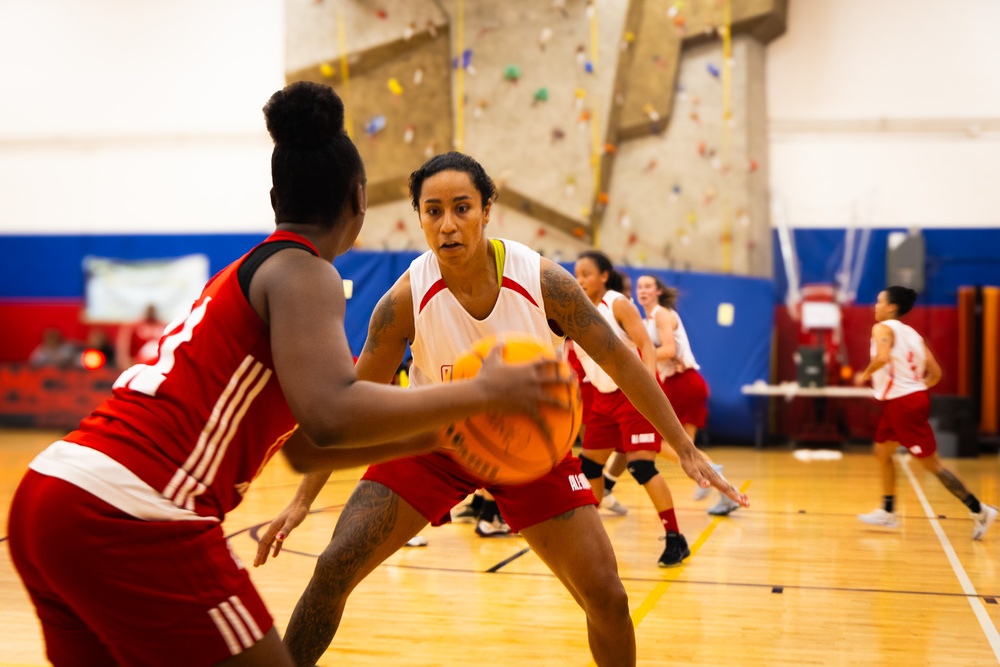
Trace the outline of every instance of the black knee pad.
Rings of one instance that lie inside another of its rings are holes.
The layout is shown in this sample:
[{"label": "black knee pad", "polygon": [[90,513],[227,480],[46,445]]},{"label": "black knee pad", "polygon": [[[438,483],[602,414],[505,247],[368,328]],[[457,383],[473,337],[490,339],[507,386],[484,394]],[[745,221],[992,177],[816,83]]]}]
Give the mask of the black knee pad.
[{"label": "black knee pad", "polygon": [[603,477],[603,465],[596,462],[581,454],[579,458],[581,462],[581,468],[584,475],[588,480],[597,479]]},{"label": "black knee pad", "polygon": [[655,461],[651,460],[636,460],[628,463],[627,467],[630,473],[633,477],[640,485],[644,485],[659,473],[656,467]]}]

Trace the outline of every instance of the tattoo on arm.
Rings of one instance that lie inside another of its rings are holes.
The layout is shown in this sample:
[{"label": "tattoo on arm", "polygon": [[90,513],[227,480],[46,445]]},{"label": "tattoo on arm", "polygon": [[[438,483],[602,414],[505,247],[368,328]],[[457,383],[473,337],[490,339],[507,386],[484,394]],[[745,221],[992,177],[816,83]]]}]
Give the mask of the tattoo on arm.
[{"label": "tattoo on arm", "polygon": [[556,310],[554,319],[563,326],[564,332],[573,340],[592,327],[599,327],[606,330],[609,352],[613,347],[616,337],[607,322],[600,314],[577,283],[569,275],[566,271],[557,266],[546,266],[542,273],[542,290],[548,301]]},{"label": "tattoo on arm", "polygon": [[378,303],[371,317],[368,336],[364,346],[364,351],[371,354],[378,347],[385,332],[395,324],[396,316],[395,308],[396,306],[396,300],[391,291],[386,293]]}]

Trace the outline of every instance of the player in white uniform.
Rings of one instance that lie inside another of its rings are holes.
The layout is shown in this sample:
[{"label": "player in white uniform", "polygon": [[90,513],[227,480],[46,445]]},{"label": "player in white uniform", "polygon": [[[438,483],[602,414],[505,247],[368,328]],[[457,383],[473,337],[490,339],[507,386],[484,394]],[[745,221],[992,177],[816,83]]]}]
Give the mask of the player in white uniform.
[{"label": "player in white uniform", "polygon": [[[707,417],[708,385],[702,376],[683,322],[675,308],[678,290],[666,286],[659,278],[651,275],[642,275],[637,284],[638,299],[646,313],[644,323],[656,350],[658,380],[686,431],[693,441],[698,430],[705,427]],[[710,515],[728,515],[740,506],[724,495],[720,495],[719,501],[707,510]],[[669,458],[676,461],[676,455],[668,443],[664,442],[660,452]],[[702,500],[708,495],[709,489],[698,487],[695,492],[694,500]],[[722,466],[708,458],[717,472],[722,473]]]},{"label": "player in white uniform", "polygon": [[[600,498],[604,489],[604,465],[615,451],[625,452],[629,473],[643,487],[655,508],[665,532],[665,548],[657,563],[662,567],[678,566],[690,553],[685,537],[680,530],[669,487],[656,468],[655,458],[660,449],[661,439],[655,429],[637,409],[612,377],[591,358],[586,349],[579,349],[577,354],[589,380],[595,390],[590,408],[586,413],[581,459],[584,474],[596,488],[595,492]],[[620,275],[605,254],[598,251],[586,251],[579,256],[575,266],[575,272],[581,287],[622,343],[639,355],[651,379],[656,377],[655,351],[642,323],[640,312],[631,301],[617,290],[621,287]],[[685,435],[685,445],[693,446],[692,441]]]},{"label": "player in white uniform", "polygon": [[973,539],[980,540],[998,516],[997,508],[980,502],[951,471],[943,467],[937,453],[936,441],[928,420],[930,406],[928,389],[938,383],[942,374],[941,368],[919,334],[898,319],[910,311],[917,297],[915,290],[899,286],[892,286],[879,293],[874,310],[876,322],[872,330],[871,363],[855,380],[859,386],[871,381],[876,399],[882,402],[882,414],[875,437],[875,453],[882,473],[883,506],[868,513],[859,515],[859,520],[872,525],[895,527],[899,524],[894,505],[894,496],[896,471],[893,453],[901,444],[956,497],[968,507],[974,519]]},{"label": "player in white uniform", "polygon": [[[747,499],[716,474],[690,442],[662,393],[635,355],[620,343],[573,279],[563,268],[514,242],[491,242],[485,234],[496,187],[476,160],[457,152],[434,157],[410,176],[410,191],[430,252],[415,261],[377,305],[357,368],[360,377],[389,381],[409,342],[414,354],[412,376],[415,383],[447,383],[453,359],[483,335],[522,330],[557,343],[565,332],[604,366],[677,449],[686,472],[699,483],[725,486],[735,499],[745,503]],[[289,623],[284,642],[299,665],[314,665],[334,637],[349,594],[372,570],[430,522],[437,525],[450,521],[449,510],[478,487],[485,487],[496,497],[505,518],[566,586],[586,613],[589,644],[597,665],[635,665],[635,640],[626,597],[611,545],[597,512],[595,497],[580,472],[580,461],[570,454],[547,476],[523,486],[494,486],[460,467],[446,452],[399,460],[399,465],[370,467],[342,512],[330,544],[319,559],[316,570]],[[286,533],[300,523],[324,480],[316,476],[305,479],[293,503],[274,521],[268,533]]]}]

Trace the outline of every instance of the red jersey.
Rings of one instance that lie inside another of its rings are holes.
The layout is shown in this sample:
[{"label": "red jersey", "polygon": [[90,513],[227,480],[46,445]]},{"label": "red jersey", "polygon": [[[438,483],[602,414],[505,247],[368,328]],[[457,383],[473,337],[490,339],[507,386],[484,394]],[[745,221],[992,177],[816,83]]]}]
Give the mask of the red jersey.
[{"label": "red jersey", "polygon": [[[181,511],[219,519],[239,504],[250,483],[297,426],[278,382],[271,355],[269,329],[251,307],[239,284],[238,270],[253,250],[212,278],[185,317],[166,326],[155,360],[128,368],[115,382],[112,396],[63,439],[98,451],[122,466]],[[284,240],[299,243],[319,255],[312,243],[297,234],[276,231],[260,245]]]}]

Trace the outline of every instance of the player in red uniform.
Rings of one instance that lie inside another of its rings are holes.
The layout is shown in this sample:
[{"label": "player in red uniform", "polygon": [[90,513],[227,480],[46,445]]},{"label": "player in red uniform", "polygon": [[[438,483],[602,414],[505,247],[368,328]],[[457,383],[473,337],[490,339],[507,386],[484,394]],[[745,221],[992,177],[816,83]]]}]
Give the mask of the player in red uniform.
[{"label": "player in red uniform", "polygon": [[263,109],[273,141],[271,199],[278,231],[213,278],[185,317],[167,326],[154,363],[132,367],[115,382],[113,396],[63,439],[50,446],[32,461],[13,499],[9,521],[9,549],[41,620],[49,658],[54,665],[256,665],[272,667],[291,664],[262,600],[224,538],[220,523],[270,458],[281,447],[296,470],[329,470],[433,449],[438,441],[431,431],[485,409],[535,411],[548,378],[558,374],[553,363],[515,369],[503,366],[497,354],[472,383],[416,391],[358,381],[343,325],[345,306],[343,283],[331,260],[352,247],[366,214],[365,173],[359,153],[343,129],[343,103],[328,86],[302,82],[276,92]]},{"label": "player in red uniform", "polygon": [[875,436],[875,452],[882,474],[883,506],[859,516],[860,521],[873,525],[891,527],[899,526],[894,506],[895,468],[893,453],[901,444],[957,498],[968,507],[974,520],[973,539],[980,540],[998,516],[997,508],[980,502],[951,471],[943,467],[937,452],[937,444],[928,420],[930,406],[928,389],[940,381],[942,374],[940,366],[919,334],[898,319],[911,310],[917,297],[915,290],[900,286],[891,286],[879,294],[874,310],[876,322],[872,329],[871,361],[868,367],[856,377],[856,384],[862,385],[871,380],[875,396],[882,404],[882,413]]},{"label": "player in red uniform", "polygon": [[[411,381],[430,384],[445,382],[447,364],[483,334],[520,331],[561,344],[563,331],[613,375],[677,448],[686,472],[701,484],[724,484],[689,441],[650,373],[614,335],[579,286],[563,268],[522,245],[485,236],[496,188],[480,164],[468,156],[451,153],[436,156],[411,175],[409,190],[430,250],[417,259],[383,298],[373,314],[357,372],[364,377],[389,381],[409,342],[413,357]],[[330,543],[318,560],[311,582],[296,606],[283,639],[299,665],[315,665],[333,639],[351,591],[375,568],[430,522],[439,525],[450,520],[449,510],[478,487],[486,487],[495,497],[505,518],[570,591],[586,615],[589,644],[598,665],[631,665],[635,663],[634,632],[612,547],[597,512],[595,498],[581,472],[580,462],[569,454],[552,472],[528,484],[501,487],[475,477],[442,451],[371,466],[342,511]],[[287,532],[301,523],[326,479],[324,475],[307,475],[295,498],[262,536],[256,563],[265,561],[274,535]],[[727,492],[745,502],[745,497],[726,484]]]}]

